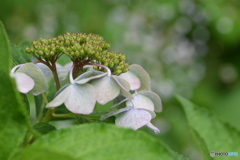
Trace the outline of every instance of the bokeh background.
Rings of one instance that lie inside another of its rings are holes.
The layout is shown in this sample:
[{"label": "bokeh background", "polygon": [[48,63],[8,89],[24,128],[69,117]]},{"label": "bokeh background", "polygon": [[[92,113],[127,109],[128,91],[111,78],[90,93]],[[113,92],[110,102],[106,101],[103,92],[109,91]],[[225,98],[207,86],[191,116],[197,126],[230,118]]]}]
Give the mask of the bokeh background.
[{"label": "bokeh background", "polygon": [[179,103],[176,102],[174,95],[179,94],[188,98],[198,105],[209,108],[218,118],[236,128],[240,130],[240,83],[239,79],[240,67],[240,0],[234,0],[133,0],[26,0],[1,0],[0,11],[0,20],[4,23],[9,37],[12,43],[17,44],[24,40],[30,41],[42,37],[46,38],[63,34],[67,31],[74,32],[94,33],[103,36],[105,40],[111,43],[111,50],[126,54],[129,62],[142,65],[149,73],[152,79],[152,90],[160,95],[163,103],[163,112],[158,114],[153,122],[162,132],[158,135],[154,135],[151,131],[144,129],[145,131],[162,140],[174,150],[179,153],[191,159],[203,159],[201,152],[196,144],[189,128],[183,111]]}]

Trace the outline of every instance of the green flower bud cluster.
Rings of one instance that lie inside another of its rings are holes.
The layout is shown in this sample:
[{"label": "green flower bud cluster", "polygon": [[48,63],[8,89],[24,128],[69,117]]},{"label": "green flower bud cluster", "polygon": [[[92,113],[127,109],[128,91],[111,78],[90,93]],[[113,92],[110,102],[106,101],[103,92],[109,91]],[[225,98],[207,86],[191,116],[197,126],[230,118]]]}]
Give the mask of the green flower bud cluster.
[{"label": "green flower bud cluster", "polygon": [[[126,72],[129,65],[126,63],[126,59],[125,55],[120,53],[109,51],[110,45],[108,42],[104,41],[103,37],[95,34],[71,33],[67,32],[66,34],[56,37],[45,39],[46,38],[41,38],[38,40],[32,42],[32,47],[27,47],[26,50],[27,53],[30,54],[39,59],[43,59],[46,61],[55,61],[63,54],[64,54],[70,57],[72,61],[95,63],[107,66],[112,70],[113,74],[120,74]],[[101,70],[98,66],[94,68]]]}]

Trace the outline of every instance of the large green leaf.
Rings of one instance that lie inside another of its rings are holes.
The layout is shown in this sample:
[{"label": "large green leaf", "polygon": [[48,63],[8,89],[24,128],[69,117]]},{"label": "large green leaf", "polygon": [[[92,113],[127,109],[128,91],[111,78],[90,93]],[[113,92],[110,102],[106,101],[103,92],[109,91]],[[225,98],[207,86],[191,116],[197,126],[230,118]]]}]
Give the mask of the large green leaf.
[{"label": "large green leaf", "polygon": [[10,51],[7,37],[2,23],[0,21],[0,140],[0,159],[6,160],[14,150],[17,147],[21,144],[25,134],[26,128],[26,119],[23,114],[24,107],[20,95],[16,89],[16,85],[13,79],[9,77],[10,69]]},{"label": "large green leaf", "polygon": [[38,148],[30,147],[32,148],[26,148],[18,152],[12,157],[11,156],[10,160],[77,160],[69,156],[58,152],[54,152],[49,150]]},{"label": "large green leaf", "polygon": [[[198,144],[202,145],[199,147],[206,147],[208,151],[209,156],[210,158],[210,153],[211,151],[218,152],[240,152],[240,135],[238,131],[226,124],[220,121],[206,109],[202,107],[199,107],[195,105],[189,101],[180,96],[177,96],[178,101],[181,103],[184,109],[190,126],[198,136],[197,141],[198,139]],[[223,157],[226,159],[231,159],[234,157]],[[213,157],[216,158],[218,157]]]},{"label": "large green leaf", "polygon": [[182,159],[182,157],[179,157],[174,153],[162,145],[160,141],[154,138],[147,134],[140,131],[135,131],[128,129],[121,128],[114,125],[100,124],[85,124],[83,125],[76,126],[69,128],[55,131],[44,136],[34,142],[32,146],[37,147],[44,148],[56,152],[69,155],[77,159],[92,160],[135,160],[133,159],[140,160],[162,159],[167,160],[178,159]]}]

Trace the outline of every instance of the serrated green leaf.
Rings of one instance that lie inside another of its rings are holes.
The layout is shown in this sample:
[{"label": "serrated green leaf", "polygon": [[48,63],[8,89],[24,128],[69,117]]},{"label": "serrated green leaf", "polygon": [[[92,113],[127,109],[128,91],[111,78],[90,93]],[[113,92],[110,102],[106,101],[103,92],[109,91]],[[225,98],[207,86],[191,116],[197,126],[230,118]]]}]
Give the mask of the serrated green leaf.
[{"label": "serrated green leaf", "polygon": [[[199,107],[195,105],[189,101],[180,96],[177,96],[178,101],[181,103],[185,111],[189,124],[194,131],[200,136],[203,141],[197,143],[202,144],[200,143],[205,143],[210,155],[211,150],[212,151],[217,152],[239,152],[240,150],[240,135],[238,131],[233,128],[229,127],[228,125],[223,123],[220,121],[206,109],[202,107]],[[232,157],[223,157],[226,159],[232,159]],[[215,156],[214,159],[216,158],[217,159]],[[198,140],[200,139],[199,137]]]},{"label": "serrated green leaf", "polygon": [[26,63],[28,62],[31,62],[31,58],[32,56],[24,52],[24,49],[15,45],[12,44],[10,45],[11,49],[12,59],[16,64],[14,65]]},{"label": "serrated green leaf", "polygon": [[63,154],[59,152],[56,152],[44,149],[31,147],[32,148],[28,147],[18,152],[12,157],[11,156],[10,160],[78,160],[76,159],[75,159],[70,156]]},{"label": "serrated green leaf", "polygon": [[27,129],[26,124],[26,119],[24,116],[23,111],[24,107],[19,93],[16,86],[14,79],[10,78],[10,65],[11,67],[10,58],[11,58],[7,35],[6,34],[2,23],[0,21],[0,78],[0,132],[0,160],[6,160],[11,154],[22,142]]},{"label": "serrated green leaf", "polygon": [[32,144],[33,147],[37,147],[47,149],[54,152],[59,152],[73,157],[77,159],[92,160],[136,160],[141,160],[162,159],[166,160],[179,159],[183,158],[176,155],[176,154],[164,147],[164,145],[158,140],[143,132],[139,131],[135,131],[128,129],[118,127],[114,125],[100,124],[85,124],[83,125],[76,126],[56,131],[43,136],[37,140]]},{"label": "serrated green leaf", "polygon": [[47,123],[41,122],[37,123],[33,126],[34,129],[38,131],[38,132],[42,134],[46,134],[52,131],[56,130],[57,129],[53,126]]}]

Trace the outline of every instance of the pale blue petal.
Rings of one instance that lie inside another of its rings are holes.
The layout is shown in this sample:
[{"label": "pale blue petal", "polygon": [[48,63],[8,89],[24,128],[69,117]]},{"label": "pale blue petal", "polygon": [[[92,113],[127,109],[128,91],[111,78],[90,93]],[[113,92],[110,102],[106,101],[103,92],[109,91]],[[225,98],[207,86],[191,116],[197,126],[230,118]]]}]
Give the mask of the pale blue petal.
[{"label": "pale blue petal", "polygon": [[133,108],[145,109],[150,111],[154,111],[154,105],[152,101],[147,97],[139,94],[136,94],[133,99],[134,100],[130,100],[126,102],[127,106],[133,106]]},{"label": "pale blue petal", "polygon": [[97,72],[90,71],[86,72],[81,75],[74,80],[75,83],[79,84],[83,84],[89,82],[91,80],[103,77],[107,75],[107,73],[101,72]]},{"label": "pale blue petal", "polygon": [[46,78],[47,81],[50,81],[53,77],[53,76],[52,72],[48,66],[42,63],[37,63],[36,65],[42,72]]},{"label": "pale blue petal", "polygon": [[120,88],[117,82],[110,76],[106,76],[92,81],[91,83],[95,88],[97,92],[97,99],[98,103],[102,104],[103,105],[112,100],[118,96],[120,92]]},{"label": "pale blue petal", "polygon": [[136,130],[148,124],[151,120],[151,114],[148,112],[144,110],[140,109],[131,109],[131,110],[121,113],[117,116],[115,120],[115,124],[118,126],[126,127],[127,128],[131,128],[135,130]]},{"label": "pale blue petal", "polygon": [[70,93],[70,86],[72,85],[68,85],[60,89],[60,91],[58,91],[54,99],[46,105],[46,108],[52,108],[57,107],[64,103],[65,101],[68,97]]},{"label": "pale blue petal", "polygon": [[125,97],[129,99],[129,100],[133,99],[133,96],[129,93],[130,87],[129,83],[125,80],[117,76],[112,76],[114,79],[118,84],[120,88],[120,94]]},{"label": "pale blue petal", "polygon": [[96,94],[95,90],[93,86],[89,84],[80,85],[74,84],[73,84],[69,86],[69,93],[68,97],[65,102],[65,106],[66,106],[68,110],[74,113],[81,114],[89,114],[93,112],[95,106],[96,100]]},{"label": "pale blue petal", "polygon": [[146,126],[155,132],[155,134],[159,134],[160,132],[160,130],[151,123],[148,123]]},{"label": "pale blue petal", "polygon": [[153,102],[154,106],[154,111],[157,112],[161,112],[162,110],[162,103],[160,97],[155,93],[151,91],[142,91],[138,93],[147,97]]}]

